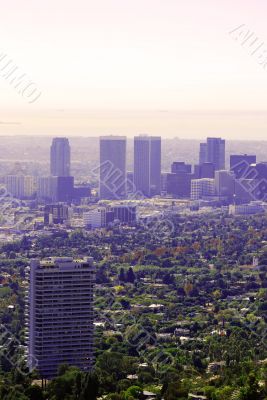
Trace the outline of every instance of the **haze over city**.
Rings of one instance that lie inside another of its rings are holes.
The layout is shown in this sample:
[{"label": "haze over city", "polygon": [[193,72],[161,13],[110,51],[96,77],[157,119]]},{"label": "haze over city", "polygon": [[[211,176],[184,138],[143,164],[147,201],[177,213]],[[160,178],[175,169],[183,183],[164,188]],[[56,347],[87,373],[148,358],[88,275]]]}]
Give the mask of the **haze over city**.
[{"label": "haze over city", "polygon": [[[185,2],[168,0],[164,2],[148,0],[129,3],[121,0],[79,1],[25,1],[12,0],[2,5],[0,31],[2,39],[0,51],[35,82],[41,94],[37,101],[28,105],[4,78],[0,78],[0,134],[92,136],[111,133],[132,136],[140,133],[159,134],[163,137],[204,138],[209,135],[223,136],[227,139],[249,139],[264,140],[266,136],[267,70],[258,60],[266,55],[267,31],[265,19],[267,5],[261,1],[226,1],[222,2],[189,0]],[[252,55],[251,39],[248,48],[237,38],[247,33],[262,46],[256,55]]]}]

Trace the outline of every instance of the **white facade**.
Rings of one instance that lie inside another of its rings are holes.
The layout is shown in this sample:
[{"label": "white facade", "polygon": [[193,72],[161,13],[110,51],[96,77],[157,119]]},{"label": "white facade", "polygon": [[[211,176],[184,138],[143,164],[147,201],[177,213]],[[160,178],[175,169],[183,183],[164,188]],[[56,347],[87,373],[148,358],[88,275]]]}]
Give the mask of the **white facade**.
[{"label": "white facade", "polygon": [[51,176],[47,176],[43,177],[39,177],[37,181],[37,195],[38,199],[48,199],[51,201],[56,201],[56,178]]},{"label": "white facade", "polygon": [[106,208],[104,207],[99,207],[83,214],[83,218],[84,224],[86,227],[91,227],[91,229],[101,228],[106,226]]},{"label": "white facade", "polygon": [[204,197],[213,196],[215,195],[215,180],[210,178],[203,178],[201,179],[193,179],[191,182],[191,199],[194,200],[198,200]]},{"label": "white facade", "polygon": [[234,205],[230,205],[229,208],[229,214],[234,215],[251,215],[256,214],[263,213],[267,211],[267,203],[263,203],[258,201],[253,201],[248,204]]},{"label": "white facade", "polygon": [[31,197],[36,191],[36,180],[33,176],[15,175],[8,175],[3,178],[3,180],[7,190],[13,197],[18,198],[24,198]]}]

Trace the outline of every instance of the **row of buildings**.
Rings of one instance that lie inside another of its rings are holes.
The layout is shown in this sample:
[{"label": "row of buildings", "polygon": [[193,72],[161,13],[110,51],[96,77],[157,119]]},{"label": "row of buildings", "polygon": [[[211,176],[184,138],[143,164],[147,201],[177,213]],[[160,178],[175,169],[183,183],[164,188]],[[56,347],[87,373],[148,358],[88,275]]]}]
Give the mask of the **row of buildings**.
[{"label": "row of buildings", "polygon": [[[222,204],[243,203],[256,200],[265,201],[267,197],[267,162],[257,162],[256,155],[251,155],[243,154],[230,156],[230,169],[216,167],[216,162],[206,161],[208,159],[203,156],[203,144],[200,144],[199,164],[194,166],[194,171],[191,165],[184,162],[174,162],[171,168],[171,172],[162,175],[162,185],[163,193],[170,195],[176,198],[189,198],[192,200],[213,200],[224,203]],[[224,150],[224,144],[221,144],[220,138],[216,149],[222,153],[219,157],[222,161]],[[209,149],[206,143],[204,148]],[[211,141],[208,138],[207,142]]]},{"label": "row of buildings", "polygon": [[107,199],[112,200],[125,199],[131,193],[140,197],[150,197],[161,194],[161,137],[157,137],[144,135],[141,135],[134,138],[134,171],[127,174],[126,169],[126,137],[120,136],[104,136],[100,137],[99,195],[100,199]]},{"label": "row of buildings", "polygon": [[37,199],[40,203],[55,202],[74,202],[84,197],[90,197],[91,193],[89,185],[74,186],[74,177],[70,176],[47,176],[41,177],[18,175],[6,175],[1,178],[1,182],[5,187],[10,196],[23,200]]},{"label": "row of buildings", "polygon": [[[230,155],[230,168],[226,170],[225,161],[225,140],[218,138],[207,138],[206,142],[200,144],[199,157],[199,163],[193,166],[182,161],[176,161],[172,163],[170,172],[161,172],[161,137],[141,135],[134,138],[134,156],[133,171],[126,171],[126,153],[127,139],[123,136],[100,136],[100,164],[94,171],[99,183],[97,199],[104,200],[145,199],[160,195],[169,197],[196,200],[215,197],[229,204],[234,201],[241,203],[253,200],[263,200],[267,193],[267,186],[262,182],[267,179],[267,162],[257,163],[256,155]],[[36,198],[38,202],[47,204],[56,202],[79,203],[83,198],[88,199],[91,195],[91,190],[89,184],[77,186],[74,182],[74,178],[70,173],[70,161],[71,149],[67,138],[54,138],[50,150],[50,176],[37,177],[20,175],[7,175],[2,177],[1,181],[12,196],[19,199],[32,199]]]},{"label": "row of buildings", "polygon": [[230,169],[226,169],[225,154],[225,140],[214,137],[207,138],[206,142],[200,144],[199,157],[199,163],[193,166],[182,161],[177,161],[172,163],[170,172],[161,172],[161,138],[142,135],[134,138],[134,171],[126,173],[126,137],[106,136],[100,139],[99,198],[114,200],[129,198],[134,199],[139,199],[152,197],[158,195],[195,200],[207,199],[227,204],[235,202],[242,203],[257,200],[264,201],[267,197],[267,162],[257,163],[256,155],[239,154],[230,156]]},{"label": "row of buildings", "polygon": [[[92,229],[108,227],[117,223],[129,225],[135,224],[138,218],[137,211],[137,206],[134,204],[130,204],[126,202],[121,204],[113,204],[99,205],[88,210],[83,208],[82,213],[83,226],[87,229]],[[44,224],[45,226],[62,224],[71,225],[71,221],[73,216],[73,209],[64,203],[58,203],[54,204],[44,205]]]},{"label": "row of buildings", "polygon": [[90,185],[74,185],[74,177],[70,174],[71,158],[71,150],[68,139],[63,137],[53,139],[50,150],[50,175],[37,177],[38,176],[26,176],[22,174],[6,175],[2,177],[0,182],[6,187],[6,189],[10,196],[19,199],[37,199],[39,203],[60,202],[71,202],[80,201],[81,198],[87,198],[91,196]]}]

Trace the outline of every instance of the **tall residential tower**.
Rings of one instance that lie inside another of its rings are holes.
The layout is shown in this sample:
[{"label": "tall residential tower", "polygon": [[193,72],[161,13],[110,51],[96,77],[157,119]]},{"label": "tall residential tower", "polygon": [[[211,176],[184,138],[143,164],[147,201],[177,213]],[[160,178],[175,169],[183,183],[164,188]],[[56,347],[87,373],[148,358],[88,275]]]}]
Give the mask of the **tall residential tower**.
[{"label": "tall residential tower", "polygon": [[76,261],[69,257],[52,257],[43,261],[33,260],[28,270],[29,291],[26,312],[28,323],[28,365],[30,369],[37,368],[42,378],[49,379],[57,374],[58,367],[62,364],[77,366],[83,371],[90,371],[93,365],[93,300],[94,266],[91,258]]}]

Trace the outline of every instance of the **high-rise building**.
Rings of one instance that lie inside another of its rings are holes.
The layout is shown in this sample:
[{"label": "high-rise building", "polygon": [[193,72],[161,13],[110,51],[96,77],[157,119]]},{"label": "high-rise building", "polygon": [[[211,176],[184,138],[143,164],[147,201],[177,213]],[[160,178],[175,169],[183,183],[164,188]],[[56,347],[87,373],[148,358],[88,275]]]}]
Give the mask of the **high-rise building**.
[{"label": "high-rise building", "polygon": [[132,171],[127,171],[127,175],[126,173],[127,178],[126,187],[126,191],[128,195],[129,196],[132,192],[133,194],[135,190],[134,187],[134,175]]},{"label": "high-rise building", "polygon": [[256,155],[251,155],[243,154],[241,155],[230,155],[230,170],[234,172],[237,179],[244,178],[244,172],[246,172],[251,164],[255,164],[256,162]]},{"label": "high-rise building", "polygon": [[229,202],[233,201],[233,197],[235,193],[235,176],[233,172],[231,171],[225,170],[215,171],[215,186],[216,194],[221,198],[223,198]]},{"label": "high-rise building", "polygon": [[173,162],[171,166],[171,173],[176,173],[183,172],[190,173],[192,172],[192,168],[191,164],[185,164],[185,162]]},{"label": "high-rise building", "polygon": [[213,163],[207,162],[205,162],[200,165],[195,165],[194,171],[194,175],[195,179],[208,178],[214,178],[215,174],[215,168]]},{"label": "high-rise building", "polygon": [[100,166],[99,189],[99,195],[101,199],[108,199],[112,200],[121,199],[126,198],[126,137],[122,136],[102,136],[100,139]]},{"label": "high-rise building", "polygon": [[52,176],[55,176],[66,177],[70,175],[70,147],[69,142],[67,138],[60,137],[58,138],[54,138],[50,149],[50,171]]},{"label": "high-rise building", "polygon": [[162,172],[161,175],[161,192],[165,194],[167,193],[167,181],[169,173],[167,172]]},{"label": "high-rise building", "polygon": [[161,137],[155,137],[143,135],[134,138],[134,183],[136,192],[141,194],[146,197],[154,196],[155,195],[160,194],[161,188]]},{"label": "high-rise building", "polygon": [[56,201],[61,202],[66,202],[70,203],[73,197],[74,181],[74,177],[72,176],[60,176],[56,177]]},{"label": "high-rise building", "polygon": [[57,201],[57,177],[47,176],[42,176],[44,177],[39,177],[37,180],[37,197],[39,201],[42,201],[46,203]]},{"label": "high-rise building", "polygon": [[3,177],[3,182],[6,187],[7,190],[13,197],[21,199],[25,199],[33,197],[36,193],[36,178],[32,176],[16,175],[7,175]]},{"label": "high-rise building", "polygon": [[207,138],[207,155],[206,162],[209,162],[214,164],[215,170],[224,170],[225,168],[225,140],[224,140],[220,138]]},{"label": "high-rise building", "polygon": [[69,257],[52,257],[45,260],[32,260],[31,265],[27,269],[27,275],[29,283],[29,291],[26,313],[28,324],[28,365],[30,370],[36,367],[42,378],[49,379],[56,376],[58,368],[61,364],[75,365],[83,371],[91,371],[94,362],[93,351],[93,289],[95,273],[93,263],[91,258],[76,261]]},{"label": "high-rise building", "polygon": [[190,196],[192,174],[189,173],[184,171],[179,171],[181,172],[167,174],[167,193],[175,197],[180,198],[189,198]]},{"label": "high-rise building", "polygon": [[207,162],[207,143],[200,143],[199,156],[199,165],[201,165],[206,162]]}]

